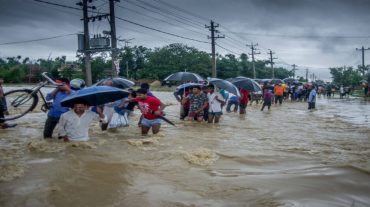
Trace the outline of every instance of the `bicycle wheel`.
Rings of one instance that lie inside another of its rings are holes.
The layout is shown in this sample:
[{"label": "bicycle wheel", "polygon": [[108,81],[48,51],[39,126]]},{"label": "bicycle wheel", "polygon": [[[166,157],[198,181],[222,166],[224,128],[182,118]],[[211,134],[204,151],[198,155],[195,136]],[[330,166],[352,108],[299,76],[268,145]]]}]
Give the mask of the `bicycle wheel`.
[{"label": "bicycle wheel", "polygon": [[28,89],[16,89],[18,90],[13,90],[6,93],[4,95],[6,102],[7,113],[3,115],[5,115],[4,121],[17,119],[23,116],[34,109],[36,106],[38,102],[38,98],[37,94],[32,94],[33,91]]}]

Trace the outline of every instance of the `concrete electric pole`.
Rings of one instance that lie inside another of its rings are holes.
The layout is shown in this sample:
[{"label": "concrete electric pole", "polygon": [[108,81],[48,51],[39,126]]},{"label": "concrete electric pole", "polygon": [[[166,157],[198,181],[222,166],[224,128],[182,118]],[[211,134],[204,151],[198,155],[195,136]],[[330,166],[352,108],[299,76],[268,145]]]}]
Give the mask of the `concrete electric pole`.
[{"label": "concrete electric pole", "polygon": [[215,44],[215,39],[219,38],[223,38],[226,36],[221,36],[219,35],[215,36],[215,33],[219,33],[219,31],[214,29],[220,26],[217,24],[215,25],[213,21],[211,21],[209,26],[206,25],[205,28],[209,28],[209,29],[211,32],[211,36],[208,36],[208,39],[211,39],[212,51],[212,77],[215,78],[217,77],[216,63]]},{"label": "concrete electric pole", "polygon": [[356,48],[357,51],[361,50],[362,52],[362,72],[364,77],[366,69],[365,64],[365,56],[364,58],[365,54],[365,50],[370,50],[370,48],[365,49],[363,45],[361,49]]},{"label": "concrete electric pole", "polygon": [[82,5],[83,3],[83,14],[84,32],[84,48],[85,66],[86,84],[87,86],[91,86],[92,84],[91,64],[91,57],[89,49],[90,48],[89,43],[90,39],[89,34],[89,27],[88,10],[88,0],[83,0]]},{"label": "concrete electric pole", "polygon": [[293,78],[295,78],[295,71],[299,69],[296,69],[297,65],[295,64],[292,65],[293,69],[292,70],[293,74]]},{"label": "concrete electric pole", "polygon": [[273,51],[269,49],[269,51],[270,52],[266,53],[270,55],[270,59],[269,63],[271,64],[272,75],[272,79],[276,78],[275,77],[274,66],[273,67],[274,63],[273,60],[278,58],[273,57],[273,54],[276,54],[272,52]]},{"label": "concrete electric pole", "polygon": [[248,43],[246,46],[251,48],[251,52],[252,53],[248,54],[252,56],[252,60],[253,74],[253,78],[256,79],[256,75],[255,64],[255,59],[254,55],[259,54],[261,53],[259,52],[254,52],[258,49],[254,47],[258,46],[258,43],[254,44],[252,42],[249,46]]},{"label": "concrete electric pole", "polygon": [[110,18],[110,22],[109,20],[111,31],[111,38],[112,56],[112,72],[113,76],[117,77],[119,73],[119,63],[117,57],[117,39],[116,35],[115,16],[115,12],[114,5],[115,1],[119,2],[119,0],[109,0]]}]

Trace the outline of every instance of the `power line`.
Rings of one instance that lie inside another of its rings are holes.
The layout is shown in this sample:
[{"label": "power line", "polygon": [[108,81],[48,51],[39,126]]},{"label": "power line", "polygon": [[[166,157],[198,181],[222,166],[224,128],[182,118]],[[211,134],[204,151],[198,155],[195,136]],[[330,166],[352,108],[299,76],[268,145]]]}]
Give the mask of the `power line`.
[{"label": "power line", "polygon": [[171,16],[178,18],[180,18],[170,14],[163,14],[163,11],[157,11],[146,7],[129,0],[126,0],[126,2],[136,6],[143,9],[160,15],[166,18],[168,18],[183,24],[185,24],[192,27],[197,28],[194,24],[186,22],[187,21],[172,18]]},{"label": "power line", "polygon": [[351,39],[349,38],[357,39],[355,38],[361,39],[366,38],[370,38],[370,36],[362,35],[364,36],[358,35],[359,36],[355,35],[296,35],[278,34],[269,34],[253,33],[235,32],[231,32],[229,33],[236,34],[251,36],[260,36],[273,37],[292,38],[347,38]]},{"label": "power line", "polygon": [[60,4],[46,1],[40,0],[32,0],[34,1],[43,3],[56,6],[67,8],[81,11],[81,9],[79,8],[74,7]]},{"label": "power line", "polygon": [[171,11],[169,11],[160,7],[158,7],[152,4],[145,2],[141,0],[137,0],[138,2],[142,2],[141,3],[156,9],[160,11],[165,13],[170,14],[170,15],[183,20],[195,25],[200,26],[198,27],[203,27],[203,23],[198,22],[190,19],[181,15],[178,14]]},{"label": "power line", "polygon": [[180,38],[189,40],[198,42],[202,43],[206,43],[209,44],[209,42],[204,41],[191,38],[186,37],[179,35],[168,32],[167,32],[157,29],[143,25],[126,19],[122,18],[116,16],[117,19],[133,24],[141,27],[149,29],[155,31],[165,34],[173,36]]},{"label": "power line", "polygon": [[146,14],[130,8],[119,5],[116,5],[120,8],[128,10],[134,13],[139,14],[143,16],[145,16],[151,19],[153,19],[169,24],[177,27],[180,28],[196,33],[203,35],[205,35],[206,37],[207,34],[199,32],[200,31],[197,31],[181,26],[177,24],[172,23],[156,17],[152,16]]},{"label": "power line", "polygon": [[222,46],[217,43],[216,44],[217,46],[233,54],[238,55],[242,55],[239,53],[237,53]]},{"label": "power line", "polygon": [[203,20],[208,21],[211,19],[206,18],[194,13],[188,11],[179,7],[173,5],[166,2],[164,2],[160,0],[152,0],[160,3],[161,3],[169,7],[182,12],[190,15],[194,17],[196,17]]},{"label": "power line", "polygon": [[55,36],[43,38],[30,40],[20,41],[10,42],[4,43],[0,43],[0,45],[5,45],[20,44],[33,42],[42,41],[46,40],[59,38],[69,36],[79,34],[77,33],[70,33],[72,34],[68,34]]}]

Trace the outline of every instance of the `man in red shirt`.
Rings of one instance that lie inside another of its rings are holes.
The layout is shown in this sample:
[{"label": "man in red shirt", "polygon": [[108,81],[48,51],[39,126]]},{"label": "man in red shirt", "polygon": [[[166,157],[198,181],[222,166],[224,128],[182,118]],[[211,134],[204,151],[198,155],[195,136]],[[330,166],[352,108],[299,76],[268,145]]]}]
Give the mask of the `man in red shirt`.
[{"label": "man in red shirt", "polygon": [[241,97],[240,98],[240,102],[239,107],[240,105],[240,111],[239,109],[240,114],[245,114],[246,112],[246,108],[249,101],[249,91],[244,89],[240,89],[240,93]]},{"label": "man in red shirt", "polygon": [[147,95],[147,89],[142,88],[137,90],[136,95],[137,93],[137,97],[132,100],[136,101],[138,104],[138,106],[142,113],[143,117],[142,121],[141,122],[141,127],[142,135],[147,135],[151,127],[152,129],[153,134],[157,134],[159,131],[161,123],[160,115],[162,114],[162,110],[163,108],[159,99]]}]

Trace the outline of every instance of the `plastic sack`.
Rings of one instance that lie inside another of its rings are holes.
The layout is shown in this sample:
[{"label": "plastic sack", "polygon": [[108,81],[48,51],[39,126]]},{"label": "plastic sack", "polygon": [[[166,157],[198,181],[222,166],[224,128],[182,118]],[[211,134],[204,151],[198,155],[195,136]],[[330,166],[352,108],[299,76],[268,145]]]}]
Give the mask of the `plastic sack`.
[{"label": "plastic sack", "polygon": [[125,113],[122,115],[115,112],[114,112],[108,124],[108,129],[114,128],[123,127],[129,126],[129,121],[127,115],[127,113]]}]

